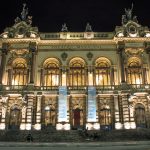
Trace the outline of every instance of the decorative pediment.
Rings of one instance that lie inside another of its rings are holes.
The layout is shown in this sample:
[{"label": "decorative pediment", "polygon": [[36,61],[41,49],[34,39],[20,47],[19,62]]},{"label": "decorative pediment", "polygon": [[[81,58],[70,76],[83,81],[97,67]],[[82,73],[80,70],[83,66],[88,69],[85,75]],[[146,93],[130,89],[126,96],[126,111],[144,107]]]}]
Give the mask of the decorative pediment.
[{"label": "decorative pediment", "polygon": [[1,35],[2,38],[37,38],[38,36],[38,28],[36,27],[32,27],[32,16],[27,16],[28,14],[28,8],[26,8],[26,4],[23,4],[23,9],[21,13],[21,17],[19,18],[18,16],[15,20],[15,24],[11,27],[7,27]]},{"label": "decorative pediment", "polygon": [[133,3],[131,9],[130,8],[128,9],[125,8],[125,15],[122,15],[122,26],[116,27],[115,31],[116,33],[116,37],[132,37],[130,38],[135,37],[150,37],[150,32],[148,28],[149,27],[144,27],[139,24],[137,18],[137,16],[133,16],[132,12],[133,10]]}]

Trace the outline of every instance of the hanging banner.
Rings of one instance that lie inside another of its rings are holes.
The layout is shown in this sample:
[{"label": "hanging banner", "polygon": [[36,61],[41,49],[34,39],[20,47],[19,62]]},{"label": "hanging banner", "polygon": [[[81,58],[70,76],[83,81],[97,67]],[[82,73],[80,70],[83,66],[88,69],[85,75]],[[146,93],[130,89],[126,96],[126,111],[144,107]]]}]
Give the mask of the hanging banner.
[{"label": "hanging banner", "polygon": [[66,122],[67,120],[67,87],[65,86],[60,86],[59,89],[59,93],[58,108],[58,122]]},{"label": "hanging banner", "polygon": [[96,122],[96,88],[91,86],[90,86],[88,88],[88,110],[87,121],[90,122]]}]

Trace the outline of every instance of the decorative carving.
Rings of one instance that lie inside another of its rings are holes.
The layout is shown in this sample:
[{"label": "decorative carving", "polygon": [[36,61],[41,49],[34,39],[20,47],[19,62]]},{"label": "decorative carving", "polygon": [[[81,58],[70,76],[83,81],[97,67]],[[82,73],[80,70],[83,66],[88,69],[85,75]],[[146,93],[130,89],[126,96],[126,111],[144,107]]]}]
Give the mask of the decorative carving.
[{"label": "decorative carving", "polygon": [[30,42],[29,47],[29,51],[34,52],[36,52],[37,48],[36,42]]},{"label": "decorative carving", "polygon": [[66,60],[68,56],[68,54],[64,52],[64,53],[61,54],[61,57],[63,61],[67,61]]},{"label": "decorative carving", "polygon": [[90,60],[92,60],[93,56],[93,53],[89,52],[88,54],[87,52],[87,58]]},{"label": "decorative carving", "polygon": [[21,17],[23,21],[25,21],[28,14],[28,8],[25,8],[26,6],[25,2],[23,5],[23,9],[21,13]]},{"label": "decorative carving", "polygon": [[4,32],[1,36],[4,38],[22,38],[26,37],[31,38],[29,37],[34,38],[38,37],[38,29],[37,27],[33,27],[31,26],[32,22],[32,16],[27,16],[28,14],[28,8],[26,8],[26,4],[23,4],[23,9],[21,13],[21,17],[22,18],[18,17],[15,19],[15,23],[14,26],[6,28],[4,31]]},{"label": "decorative carving", "polygon": [[123,25],[127,23],[127,22],[131,20],[137,23],[138,23],[137,16],[132,16],[133,6],[133,2],[130,10],[130,8],[126,9],[125,7],[125,15],[122,15],[122,23]]},{"label": "decorative carving", "polygon": [[7,54],[9,47],[9,43],[2,43],[2,53],[3,53]]}]

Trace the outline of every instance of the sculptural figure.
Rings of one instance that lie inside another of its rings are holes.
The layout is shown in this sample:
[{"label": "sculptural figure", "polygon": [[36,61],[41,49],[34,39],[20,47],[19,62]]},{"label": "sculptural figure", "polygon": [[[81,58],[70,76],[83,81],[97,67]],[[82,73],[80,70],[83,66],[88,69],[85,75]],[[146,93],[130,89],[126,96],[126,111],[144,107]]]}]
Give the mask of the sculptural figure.
[{"label": "sculptural figure", "polygon": [[68,29],[65,22],[62,26],[61,32],[68,32]]},{"label": "sculptural figure", "polygon": [[92,32],[92,28],[90,24],[88,22],[86,26],[85,32]]},{"label": "sculptural figure", "polygon": [[26,6],[25,2],[23,5],[23,9],[21,13],[21,17],[23,21],[25,21],[28,14],[28,8],[25,8]]},{"label": "sculptural figure", "polygon": [[128,9],[125,8],[125,11],[127,19],[130,20],[132,19],[132,14],[133,6],[133,2],[132,5],[131,10],[130,8]]}]

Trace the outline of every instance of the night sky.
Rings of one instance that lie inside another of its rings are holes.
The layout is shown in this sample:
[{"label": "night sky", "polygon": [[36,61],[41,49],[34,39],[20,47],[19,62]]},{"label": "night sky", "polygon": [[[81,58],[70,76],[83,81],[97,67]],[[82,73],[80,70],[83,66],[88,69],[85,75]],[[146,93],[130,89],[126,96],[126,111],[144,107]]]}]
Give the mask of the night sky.
[{"label": "night sky", "polygon": [[132,1],[134,3],[133,14],[136,15],[140,24],[150,27],[150,0],[1,0],[0,11],[0,33],[2,33],[5,28],[14,25],[14,20],[17,16],[19,17],[22,10],[22,3],[26,3],[29,10],[29,15],[33,16],[33,26],[37,26],[40,32],[59,32],[61,29],[63,23],[66,23],[69,31],[74,32],[80,32],[85,31],[85,27],[87,22],[91,24],[93,31],[102,32],[107,32],[114,31],[116,26],[121,26],[121,17],[124,13],[124,8],[131,8]]}]

